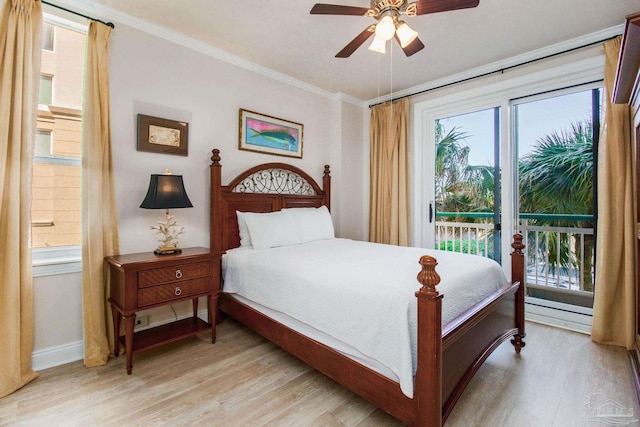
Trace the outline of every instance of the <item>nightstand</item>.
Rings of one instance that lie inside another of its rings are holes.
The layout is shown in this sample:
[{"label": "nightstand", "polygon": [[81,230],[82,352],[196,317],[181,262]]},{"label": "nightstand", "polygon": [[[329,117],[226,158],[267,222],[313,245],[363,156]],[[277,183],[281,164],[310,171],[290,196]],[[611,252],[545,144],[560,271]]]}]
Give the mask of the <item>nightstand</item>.
[{"label": "nightstand", "polygon": [[[184,248],[181,254],[167,255],[155,255],[151,252],[104,257],[110,271],[110,302],[113,318],[115,342],[115,355],[118,356],[121,343],[125,344],[127,373],[132,374],[132,354],[182,339],[211,329],[211,342],[215,343],[216,314],[220,289],[220,271],[221,253],[211,253],[207,248]],[[191,317],[134,333],[136,312],[185,300],[193,300],[193,316]],[[197,317],[198,297],[207,296],[208,304],[208,323]],[[124,337],[120,336],[121,319],[124,319]]]}]

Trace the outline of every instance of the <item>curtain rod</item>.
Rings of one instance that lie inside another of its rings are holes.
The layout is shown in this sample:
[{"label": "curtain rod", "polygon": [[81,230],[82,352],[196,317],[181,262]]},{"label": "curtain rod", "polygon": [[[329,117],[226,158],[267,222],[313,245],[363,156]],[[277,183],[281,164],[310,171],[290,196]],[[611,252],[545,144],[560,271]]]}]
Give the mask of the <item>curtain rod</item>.
[{"label": "curtain rod", "polygon": [[112,28],[115,28],[114,24],[110,22],[106,22],[99,19],[94,18],[66,8],[49,2],[44,0],[41,0],[41,3],[48,5],[53,7],[70,13],[87,19],[99,22]]},{"label": "curtain rod", "polygon": [[498,73],[503,73],[508,70],[539,61],[567,53],[611,40],[619,36],[617,35],[603,39],[558,52],[516,64],[496,70],[487,72],[474,76],[455,81],[419,91],[388,100],[369,105],[369,108],[389,102],[393,102],[405,98],[417,95],[450,86]]}]

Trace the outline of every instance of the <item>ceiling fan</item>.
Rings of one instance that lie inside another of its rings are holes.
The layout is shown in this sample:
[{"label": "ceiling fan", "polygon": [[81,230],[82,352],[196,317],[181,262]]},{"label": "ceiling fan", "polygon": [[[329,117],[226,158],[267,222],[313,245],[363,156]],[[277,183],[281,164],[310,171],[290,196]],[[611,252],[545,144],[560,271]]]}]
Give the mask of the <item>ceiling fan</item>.
[{"label": "ceiling fan", "polygon": [[424,48],[424,44],[420,40],[416,31],[410,28],[406,22],[398,19],[404,13],[407,17],[474,7],[478,6],[480,0],[420,0],[410,3],[406,0],[371,0],[371,7],[369,8],[318,3],[314,5],[310,12],[312,14],[339,15],[357,15],[375,18],[378,22],[369,26],[358,35],[337,54],[336,58],[347,58],[375,33],[375,38],[369,49],[381,53],[385,53],[386,41],[395,38],[398,42],[406,56],[411,56]]}]

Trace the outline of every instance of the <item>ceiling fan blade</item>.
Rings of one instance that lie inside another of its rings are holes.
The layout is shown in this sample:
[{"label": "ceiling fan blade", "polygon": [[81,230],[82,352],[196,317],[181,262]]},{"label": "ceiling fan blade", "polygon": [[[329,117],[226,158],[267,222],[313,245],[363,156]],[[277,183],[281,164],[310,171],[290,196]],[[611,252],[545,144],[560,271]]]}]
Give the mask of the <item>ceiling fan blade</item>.
[{"label": "ceiling fan blade", "polygon": [[421,15],[468,8],[473,8],[478,6],[480,0],[419,0],[415,2],[417,11],[416,10],[416,15]]},{"label": "ceiling fan blade", "polygon": [[348,6],[339,5],[325,4],[318,3],[314,5],[310,12],[312,14],[318,14],[341,15],[357,15],[361,16],[365,14],[369,9],[368,8]]},{"label": "ceiling fan blade", "polygon": [[[425,46],[422,42],[417,36],[410,44],[403,48],[402,49],[406,56],[409,57],[423,49]],[[399,45],[400,41],[397,35],[395,35],[395,38]]]},{"label": "ceiling fan blade", "polygon": [[337,58],[346,58],[350,56],[356,50],[368,39],[374,34],[375,30],[375,24],[372,24],[363,31],[357,36],[348,44],[337,54],[334,56]]}]

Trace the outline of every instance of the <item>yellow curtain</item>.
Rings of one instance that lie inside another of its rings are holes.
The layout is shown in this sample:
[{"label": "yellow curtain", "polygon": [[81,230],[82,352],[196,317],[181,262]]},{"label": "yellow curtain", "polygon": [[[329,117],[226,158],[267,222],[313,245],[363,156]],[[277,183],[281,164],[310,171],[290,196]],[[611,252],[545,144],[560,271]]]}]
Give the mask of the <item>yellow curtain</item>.
[{"label": "yellow curtain", "polygon": [[32,0],[4,0],[0,19],[0,249],[0,373],[0,398],[20,388],[37,377],[31,366],[31,356],[33,349],[33,290],[30,227],[32,160],[36,125],[40,67],[42,15],[41,2]]},{"label": "yellow curtain", "polygon": [[606,58],[604,87],[605,109],[604,125],[602,129],[598,157],[598,223],[594,311],[593,315],[592,340],[601,343],[624,346],[629,349],[633,347],[635,331],[634,326],[635,302],[635,267],[636,255],[634,175],[633,160],[631,109],[627,104],[612,104],[611,99],[621,41],[619,37],[604,44]]},{"label": "yellow curtain", "polygon": [[117,254],[119,249],[117,219],[112,174],[109,92],[108,63],[108,42],[112,27],[91,20],[88,28],[83,107],[82,204],[82,230],[83,234],[82,259],[84,337],[85,366],[90,367],[105,364],[113,347],[113,338],[111,316],[107,301],[109,291],[103,260],[105,256]]},{"label": "yellow curtain", "polygon": [[371,109],[370,132],[370,211],[369,240],[373,242],[406,246],[410,244],[409,225],[408,131],[409,101],[405,98],[399,101],[375,106]]}]

